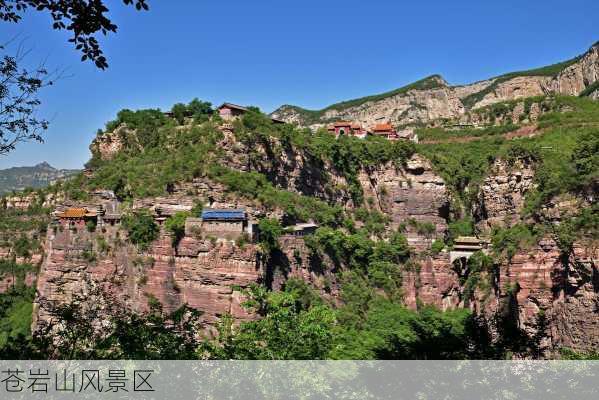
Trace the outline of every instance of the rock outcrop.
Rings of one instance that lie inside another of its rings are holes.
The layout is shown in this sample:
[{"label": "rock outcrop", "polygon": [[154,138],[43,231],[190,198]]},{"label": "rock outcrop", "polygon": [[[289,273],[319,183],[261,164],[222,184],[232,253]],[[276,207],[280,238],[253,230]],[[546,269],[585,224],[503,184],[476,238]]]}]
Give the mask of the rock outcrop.
[{"label": "rock outcrop", "polygon": [[506,160],[498,159],[493,165],[489,174],[485,179],[480,189],[478,202],[474,206],[473,213],[479,222],[478,228],[488,233],[493,226],[499,227],[510,226],[521,221],[521,212],[523,208],[526,193],[534,187],[534,168],[531,161],[527,159],[517,159],[511,166]]},{"label": "rock outcrop", "polygon": [[[391,221],[388,227],[390,231],[396,230],[401,226],[404,230],[410,244],[419,251],[427,249],[435,238],[442,238],[447,228],[447,219],[449,215],[449,194],[443,179],[433,172],[429,161],[417,154],[407,161],[405,167],[397,168],[391,163],[362,171],[358,178],[364,191],[364,195],[371,207],[389,216]],[[422,224],[432,224],[435,230],[428,232],[423,232]]]},{"label": "rock outcrop", "polygon": [[110,132],[103,132],[95,137],[90,146],[91,155],[97,156],[103,160],[109,160],[120,151],[124,148],[125,144],[124,138],[129,138],[130,143],[136,141],[136,136],[134,131],[128,128],[126,124],[122,124],[112,131]]},{"label": "rock outcrop", "polygon": [[43,198],[39,196],[39,192],[32,192],[27,194],[17,194],[4,197],[0,199],[0,208],[7,209],[26,210],[33,206],[38,205],[45,208],[53,207],[54,206],[65,201],[64,194],[60,193],[48,193]]}]

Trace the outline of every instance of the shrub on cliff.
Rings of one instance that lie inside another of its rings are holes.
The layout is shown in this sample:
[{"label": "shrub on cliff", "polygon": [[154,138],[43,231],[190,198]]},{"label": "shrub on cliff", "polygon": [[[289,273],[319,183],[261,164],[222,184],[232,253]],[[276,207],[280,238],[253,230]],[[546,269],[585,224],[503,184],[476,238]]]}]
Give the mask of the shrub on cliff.
[{"label": "shrub on cliff", "polygon": [[453,245],[454,240],[460,236],[474,236],[475,230],[474,221],[472,217],[467,217],[453,221],[448,224],[448,233],[447,238],[448,244]]},{"label": "shrub on cliff", "polygon": [[491,239],[493,247],[493,251],[498,255],[506,254],[508,261],[516,254],[518,250],[534,245],[541,234],[537,231],[538,227],[520,223],[508,228],[497,228],[493,229]]},{"label": "shrub on cliff", "polygon": [[258,225],[259,239],[260,244],[263,250],[266,255],[270,255],[273,251],[279,248],[279,238],[283,233],[283,229],[279,221],[275,219],[264,218],[260,220]]},{"label": "shrub on cliff", "polygon": [[135,212],[127,215],[122,218],[122,226],[127,230],[129,239],[133,243],[143,250],[147,249],[151,242],[157,239],[159,231],[158,225],[154,222],[154,218],[150,214],[148,210],[139,210]]},{"label": "shrub on cliff", "polygon": [[597,184],[599,181],[599,129],[586,133],[579,138],[578,139],[571,157],[577,174],[577,180],[579,185]]},{"label": "shrub on cliff", "polygon": [[37,240],[28,238],[25,234],[21,234],[21,236],[14,241],[13,246],[14,252],[17,257],[30,258],[33,252],[39,248],[39,243]]},{"label": "shrub on cliff", "polygon": [[173,236],[172,240],[173,246],[176,246],[185,234],[185,220],[192,215],[188,212],[177,212],[175,215],[171,216],[166,220],[165,224],[165,228],[170,231]]}]

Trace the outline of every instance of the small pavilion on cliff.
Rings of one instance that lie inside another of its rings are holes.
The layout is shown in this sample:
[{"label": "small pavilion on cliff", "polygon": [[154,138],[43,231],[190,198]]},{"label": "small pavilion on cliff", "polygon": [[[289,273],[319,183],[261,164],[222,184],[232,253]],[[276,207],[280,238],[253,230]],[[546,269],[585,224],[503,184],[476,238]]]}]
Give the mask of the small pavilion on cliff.
[{"label": "small pavilion on cliff", "polygon": [[86,223],[89,221],[93,221],[96,222],[98,215],[96,211],[91,211],[86,208],[77,208],[73,207],[67,209],[61,213],[58,213],[59,222],[63,227],[68,228],[84,228]]},{"label": "small pavilion on cliff", "polygon": [[487,246],[487,242],[481,239],[476,237],[464,236],[460,236],[454,240],[453,248],[450,253],[450,261],[453,263],[456,259],[463,258],[467,259],[473,254],[478,251],[485,250]]},{"label": "small pavilion on cliff", "polygon": [[[244,114],[249,111],[249,108],[231,103],[225,102],[221,106],[217,108],[218,113],[221,118],[226,121],[231,121],[238,118]],[[271,118],[272,122],[275,123],[284,124],[285,121],[275,118]]]}]

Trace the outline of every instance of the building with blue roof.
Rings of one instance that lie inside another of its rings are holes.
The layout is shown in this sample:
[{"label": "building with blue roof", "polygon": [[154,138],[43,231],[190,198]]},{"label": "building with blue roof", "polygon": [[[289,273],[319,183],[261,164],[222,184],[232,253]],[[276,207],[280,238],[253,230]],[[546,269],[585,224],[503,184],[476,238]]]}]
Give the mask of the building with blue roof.
[{"label": "building with blue roof", "polygon": [[199,218],[189,218],[186,224],[186,231],[194,229],[200,231],[204,234],[214,237],[234,240],[238,238],[244,233],[251,234],[248,230],[248,218],[245,209],[222,209],[206,208],[201,213]]},{"label": "building with blue roof", "polygon": [[201,212],[201,217],[203,221],[246,221],[247,217],[246,213],[244,209],[206,209]]}]

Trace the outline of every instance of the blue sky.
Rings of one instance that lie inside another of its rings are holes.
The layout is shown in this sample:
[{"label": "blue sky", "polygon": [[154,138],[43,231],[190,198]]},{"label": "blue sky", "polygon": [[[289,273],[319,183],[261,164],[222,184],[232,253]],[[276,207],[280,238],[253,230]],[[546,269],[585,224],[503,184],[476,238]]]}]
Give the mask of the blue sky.
[{"label": "blue sky", "polygon": [[431,74],[439,73],[452,84],[467,83],[511,71],[531,68],[564,60],[582,53],[599,38],[599,3],[595,0],[580,1],[530,0],[477,1],[305,0],[296,2],[231,0],[227,1],[185,0],[149,0],[150,12],[138,13],[121,5],[121,0],[108,0],[113,18],[120,30],[102,41],[110,66],[106,72],[95,69],[92,64],[79,62],[80,55],[67,45],[65,33],[50,30],[50,17],[30,11],[19,25],[0,24],[0,37],[4,40],[20,34],[34,50],[28,60],[33,63],[45,57],[49,67],[65,68],[70,76],[43,92],[40,114],[52,121],[44,144],[22,144],[16,151],[0,159],[0,168],[46,162],[60,168],[80,168],[89,158],[88,146],[97,131],[122,108],[168,108],[176,102],[187,102],[196,97],[216,104],[225,101],[258,106],[268,113],[282,104],[294,104],[309,108],[321,108],[331,103],[394,89]]}]

